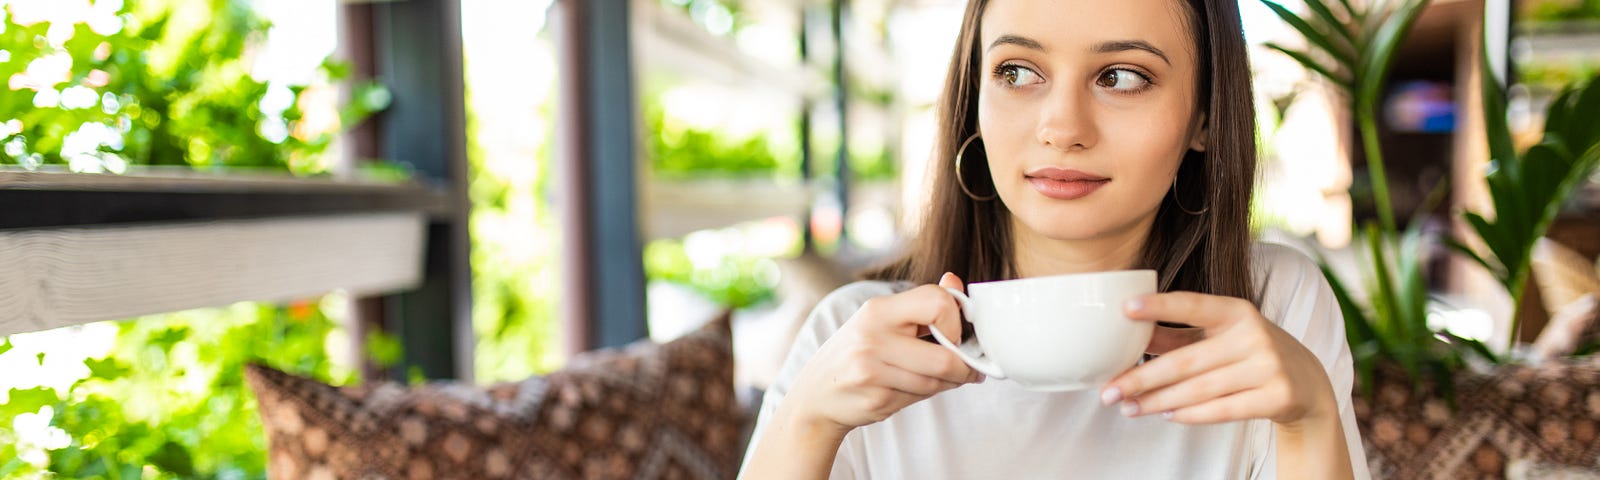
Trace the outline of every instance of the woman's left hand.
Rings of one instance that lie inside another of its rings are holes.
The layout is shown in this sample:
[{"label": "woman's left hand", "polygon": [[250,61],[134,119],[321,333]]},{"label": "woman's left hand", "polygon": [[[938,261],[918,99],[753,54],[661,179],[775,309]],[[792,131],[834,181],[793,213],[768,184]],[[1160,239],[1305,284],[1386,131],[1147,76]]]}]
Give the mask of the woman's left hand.
[{"label": "woman's left hand", "polygon": [[1320,361],[1296,339],[1263,316],[1251,302],[1235,298],[1187,292],[1172,292],[1145,296],[1125,304],[1128,317],[1137,321],[1168,321],[1188,324],[1203,330],[1205,339],[1173,350],[1121,374],[1102,389],[1101,396],[1105,405],[1120,402],[1124,416],[1159,414],[1171,421],[1192,424],[1209,424],[1265,417],[1282,426],[1297,426],[1310,420],[1338,422],[1336,402],[1329,379]]}]

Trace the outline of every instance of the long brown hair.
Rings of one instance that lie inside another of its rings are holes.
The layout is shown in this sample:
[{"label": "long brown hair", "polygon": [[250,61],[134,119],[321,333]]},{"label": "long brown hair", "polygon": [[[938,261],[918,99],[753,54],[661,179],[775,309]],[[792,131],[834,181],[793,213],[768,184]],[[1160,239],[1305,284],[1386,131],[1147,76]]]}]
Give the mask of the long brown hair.
[{"label": "long brown hair", "polygon": [[[1249,204],[1255,176],[1255,128],[1249,69],[1237,4],[1231,0],[1182,0],[1195,39],[1198,64],[1197,104],[1204,107],[1207,128],[1205,152],[1189,151],[1181,163],[1174,186],[1160,206],[1138,267],[1158,270],[1161,291],[1183,290],[1254,300],[1250,270]],[[987,0],[971,0],[968,4],[939,106],[941,124],[934,158],[944,163],[935,163],[931,199],[921,227],[904,256],[863,276],[870,279],[934,282],[945,272],[954,272],[970,283],[1007,279],[1017,271],[1011,249],[1010,213],[999,200],[977,201],[962,191],[954,171],[954,159],[965,140],[977,132],[978,86],[983,77],[979,28]],[[962,177],[980,196],[990,192],[981,187],[993,183],[980,148],[969,148],[962,162]]]}]

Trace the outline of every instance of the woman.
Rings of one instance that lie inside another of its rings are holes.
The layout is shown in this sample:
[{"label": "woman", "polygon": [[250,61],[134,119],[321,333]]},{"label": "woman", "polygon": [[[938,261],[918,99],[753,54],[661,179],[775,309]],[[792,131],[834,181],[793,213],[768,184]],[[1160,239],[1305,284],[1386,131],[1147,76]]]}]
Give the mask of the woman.
[{"label": "woman", "polygon": [[[743,472],[747,478],[1269,478],[1366,478],[1367,472],[1349,401],[1353,367],[1336,303],[1315,265],[1286,248],[1251,244],[1247,227],[1256,149],[1248,65],[1235,0],[970,0],[941,102],[941,154],[925,224],[904,258],[825,298],[802,329],[778,380],[768,393]],[[962,328],[954,301],[934,284],[962,289],[962,280],[981,281],[1151,267],[1159,272],[1161,292],[1126,304],[1130,319],[1163,322],[1146,351],[1154,358],[1125,372],[1097,391],[1037,393],[1007,381],[987,382],[946,350],[920,338],[933,327],[956,339]]]}]

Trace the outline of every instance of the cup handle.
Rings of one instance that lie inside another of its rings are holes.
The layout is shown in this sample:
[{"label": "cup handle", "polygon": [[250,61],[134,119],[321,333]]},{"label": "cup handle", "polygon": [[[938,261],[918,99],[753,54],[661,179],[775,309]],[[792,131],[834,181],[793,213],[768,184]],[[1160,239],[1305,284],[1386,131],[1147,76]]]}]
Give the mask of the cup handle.
[{"label": "cup handle", "polygon": [[[991,378],[1006,379],[1004,372],[985,354],[979,341],[975,336],[969,341],[958,345],[943,335],[939,329],[930,327],[930,332],[939,343],[947,349],[953,352],[965,363],[974,369]],[[964,313],[968,313],[968,303],[970,299],[965,293],[958,290],[946,287],[945,290],[955,298]],[[967,318],[975,320],[975,318],[968,314]]]}]

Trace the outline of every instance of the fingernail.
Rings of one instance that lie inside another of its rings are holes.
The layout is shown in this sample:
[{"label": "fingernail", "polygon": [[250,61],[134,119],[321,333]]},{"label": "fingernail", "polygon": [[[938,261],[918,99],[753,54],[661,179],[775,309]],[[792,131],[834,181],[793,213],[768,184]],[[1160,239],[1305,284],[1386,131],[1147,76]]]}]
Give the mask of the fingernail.
[{"label": "fingernail", "polygon": [[1163,419],[1166,420],[1170,420],[1172,419],[1174,415],[1174,411],[1165,411],[1160,414]]},{"label": "fingernail", "polygon": [[1137,299],[1137,298],[1128,301],[1125,305],[1125,308],[1129,311],[1134,311],[1134,312],[1142,310],[1145,306],[1145,303],[1143,299]]},{"label": "fingernail", "polygon": [[1120,413],[1127,417],[1132,417],[1138,414],[1140,409],[1137,403],[1131,401],[1129,402],[1124,402],[1120,408]]},{"label": "fingernail", "polygon": [[984,383],[987,379],[987,376],[983,374],[979,374],[978,378],[976,382],[976,383],[980,384]]},{"label": "fingernail", "polygon": [[1122,398],[1122,393],[1119,387],[1112,386],[1105,389],[1101,395],[1102,404],[1108,406],[1121,400]]},{"label": "fingernail", "polygon": [[945,272],[941,277],[939,283],[946,283],[953,276],[953,272]]}]

